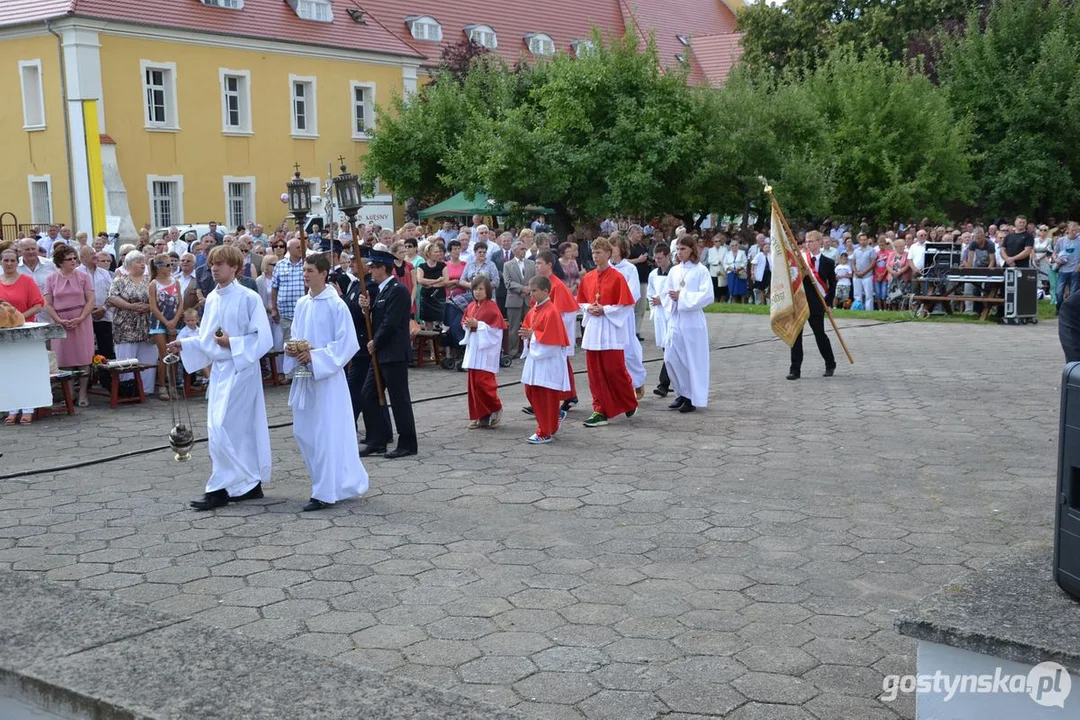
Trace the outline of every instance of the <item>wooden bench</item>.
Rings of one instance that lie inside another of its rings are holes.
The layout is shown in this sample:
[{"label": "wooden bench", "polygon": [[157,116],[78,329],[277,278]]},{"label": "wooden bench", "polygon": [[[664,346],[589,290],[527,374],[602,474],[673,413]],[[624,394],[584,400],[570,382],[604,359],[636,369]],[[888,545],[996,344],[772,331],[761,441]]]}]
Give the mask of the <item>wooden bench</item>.
[{"label": "wooden bench", "polygon": [[442,348],[439,342],[442,333],[438,331],[428,330],[422,330],[414,336],[414,354],[417,368],[421,368],[427,362],[425,358],[426,352],[426,347],[430,347],[433,353],[434,361],[436,365],[440,364],[442,360]]},{"label": "wooden bench", "polygon": [[61,371],[50,376],[50,384],[59,388],[62,396],[62,403],[58,406],[54,402],[51,406],[36,408],[34,412],[34,420],[40,420],[51,415],[63,412],[69,415],[75,414],[75,406],[73,396],[73,383],[76,378],[87,376],[83,371]]},{"label": "wooden bench", "polygon": [[[110,398],[110,408],[115,409],[122,404],[145,402],[145,393],[141,377],[141,371],[157,367],[157,363],[152,364],[141,364],[131,367],[107,367],[101,368],[110,374],[110,391],[106,393],[98,390],[90,390],[90,394],[105,396]],[[135,396],[124,398],[119,396],[120,377],[124,374],[133,374],[136,391]]]},{"label": "wooden bench", "polygon": [[284,377],[283,373],[278,372],[276,361],[278,357],[283,355],[283,351],[270,351],[260,359],[260,368],[262,373],[264,386],[268,385],[276,387],[284,384]]}]

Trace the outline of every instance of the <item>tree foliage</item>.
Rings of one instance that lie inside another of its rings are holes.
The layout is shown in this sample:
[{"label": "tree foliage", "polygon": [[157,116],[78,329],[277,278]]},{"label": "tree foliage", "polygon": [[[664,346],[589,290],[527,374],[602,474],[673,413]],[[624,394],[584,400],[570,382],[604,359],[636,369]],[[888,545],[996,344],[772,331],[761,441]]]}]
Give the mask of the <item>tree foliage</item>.
[{"label": "tree foliage", "polygon": [[1080,7],[1055,0],[1045,3],[1026,0],[1000,0],[990,10],[983,29],[973,17],[966,35],[947,50],[942,67],[942,83],[953,106],[971,120],[978,157],[975,167],[980,209],[996,214],[1027,212],[1040,217],[1075,212],[1080,194],[1080,162],[1075,153],[1080,134]]},{"label": "tree foliage", "polygon": [[936,47],[926,40],[942,30],[956,30],[979,0],[807,0],[789,0],[782,4],[756,2],[745,6],[738,14],[739,29],[743,32],[744,62],[755,69],[777,68],[811,71],[839,48],[853,47],[857,54],[884,52],[889,60],[906,60]]}]

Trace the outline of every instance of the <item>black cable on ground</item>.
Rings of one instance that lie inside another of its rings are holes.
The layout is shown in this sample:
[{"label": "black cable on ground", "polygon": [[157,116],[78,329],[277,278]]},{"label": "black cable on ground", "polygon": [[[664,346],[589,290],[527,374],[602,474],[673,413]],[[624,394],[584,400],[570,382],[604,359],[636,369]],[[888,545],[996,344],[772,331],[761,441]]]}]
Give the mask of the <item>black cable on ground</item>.
[{"label": "black cable on ground", "polygon": [[[172,449],[169,445],[164,445],[125,452],[106,458],[92,459],[48,468],[24,470],[0,476],[0,480],[9,480],[43,474],[65,472]],[[709,351],[730,350],[779,341],[776,336],[740,343],[711,347]],[[413,405],[436,401],[466,397],[467,390],[412,400]],[[848,330],[909,322],[911,320],[893,320],[851,326]],[[267,425],[269,430],[281,429],[292,426],[292,421]],[[517,386],[522,383],[518,380],[497,385],[499,389]],[[642,361],[649,364],[663,361],[662,357]],[[195,438],[195,444],[206,443],[207,437]],[[574,374],[585,374],[586,370],[576,370]]]}]

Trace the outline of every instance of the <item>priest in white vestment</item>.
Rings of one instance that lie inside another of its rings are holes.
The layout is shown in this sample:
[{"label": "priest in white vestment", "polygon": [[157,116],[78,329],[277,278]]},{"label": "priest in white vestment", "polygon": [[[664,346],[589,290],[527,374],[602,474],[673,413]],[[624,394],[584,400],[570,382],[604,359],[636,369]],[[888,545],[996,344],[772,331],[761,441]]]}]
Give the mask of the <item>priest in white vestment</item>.
[{"label": "priest in white vestment", "polygon": [[668,316],[665,343],[664,362],[677,397],[671,408],[686,413],[707,405],[709,380],[709,340],[704,308],[713,302],[711,278],[707,269],[698,262],[698,252],[694,238],[687,236],[679,240],[677,248],[679,263],[670,270],[661,303]]},{"label": "priest in white vestment", "polygon": [[362,495],[368,488],[368,475],[360,460],[345,368],[360,348],[350,310],[333,286],[326,285],[331,265],[326,254],[308,256],[303,270],[310,291],[296,303],[291,330],[291,339],[307,341],[311,349],[298,352],[286,346],[285,373],[293,373],[300,364],[311,370],[313,377],[293,377],[288,402],[293,411],[293,433],[312,480],[311,500],[303,507],[304,512],[319,510],[351,497]]},{"label": "priest in white vestment", "polygon": [[[643,364],[643,350],[637,334],[636,317],[623,325],[625,362],[634,387],[636,395],[639,400],[644,396],[644,386],[646,378],[646,371]],[[626,281],[635,304],[640,300],[641,290],[637,268],[625,258],[629,253],[629,242],[625,237],[615,234],[610,238],[614,252],[610,266],[619,271]]]},{"label": "priest in white vestment", "polygon": [[196,510],[209,510],[237,501],[262,498],[262,484],[271,478],[270,439],[264,398],[260,360],[273,346],[272,334],[260,296],[235,281],[245,261],[240,250],[231,246],[219,246],[212,249],[207,259],[217,286],[206,299],[204,315],[197,335],[170,343],[169,352],[179,353],[187,372],[194,374],[212,365],[211,377],[207,393],[207,432],[212,471],[206,485],[204,498],[190,503]]}]

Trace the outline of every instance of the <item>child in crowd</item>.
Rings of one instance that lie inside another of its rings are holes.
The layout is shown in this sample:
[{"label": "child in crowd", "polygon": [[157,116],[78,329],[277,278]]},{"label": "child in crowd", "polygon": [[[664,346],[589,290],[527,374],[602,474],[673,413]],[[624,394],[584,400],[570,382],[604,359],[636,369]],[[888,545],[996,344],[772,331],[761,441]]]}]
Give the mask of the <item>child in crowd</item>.
[{"label": "child in crowd", "polygon": [[[194,308],[190,308],[183,311],[182,317],[184,325],[178,332],[176,340],[182,340],[186,338],[197,336],[199,331],[199,311]],[[194,386],[201,386],[207,383],[209,375],[209,367],[194,374]]]},{"label": "child in crowd", "polygon": [[850,306],[850,300],[852,293],[852,283],[853,271],[849,261],[847,252],[843,252],[839,256],[835,271],[837,282],[834,307],[846,309]]}]

